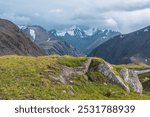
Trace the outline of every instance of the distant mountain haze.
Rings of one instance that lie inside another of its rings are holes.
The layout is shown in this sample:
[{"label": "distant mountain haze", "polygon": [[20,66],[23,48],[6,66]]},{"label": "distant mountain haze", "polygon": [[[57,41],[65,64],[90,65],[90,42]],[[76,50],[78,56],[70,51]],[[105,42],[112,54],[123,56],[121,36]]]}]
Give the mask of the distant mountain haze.
[{"label": "distant mountain haze", "polygon": [[98,46],[111,38],[115,36],[120,34],[119,32],[111,30],[108,29],[104,30],[97,28],[93,28],[83,29],[82,27],[78,26],[71,26],[70,28],[66,28],[61,30],[56,30],[54,29],[49,31],[49,34],[52,35],[57,38],[61,40],[65,41],[70,44],[79,49],[79,50],[85,54],[88,54],[89,53]]},{"label": "distant mountain haze", "polygon": [[26,26],[28,27],[23,26],[19,26],[22,30],[24,33],[26,35],[35,43],[40,47],[43,48],[48,55],[54,54],[65,55],[79,56],[83,56],[83,54],[77,49],[71,45],[61,40],[57,39],[57,37],[55,37],[47,32],[43,27],[35,25],[31,26]]}]

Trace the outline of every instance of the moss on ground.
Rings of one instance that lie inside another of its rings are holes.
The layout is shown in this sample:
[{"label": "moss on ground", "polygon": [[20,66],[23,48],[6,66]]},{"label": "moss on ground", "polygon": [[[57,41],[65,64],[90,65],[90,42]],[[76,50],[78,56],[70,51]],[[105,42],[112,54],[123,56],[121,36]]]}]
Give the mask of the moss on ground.
[{"label": "moss on ground", "polygon": [[87,73],[88,78],[90,81],[102,83],[107,83],[108,81],[108,80],[102,73],[95,71],[96,72],[91,72]]},{"label": "moss on ground", "polygon": [[[115,85],[109,84],[105,84],[98,82],[92,82],[88,80],[83,76],[77,74],[71,77],[71,80],[73,80],[73,83],[63,84],[54,80],[53,77],[59,75],[61,71],[60,66],[61,65],[67,65],[72,67],[79,66],[83,64],[83,62],[87,60],[87,58],[83,57],[84,58],[68,57],[64,56],[64,57],[53,55],[54,56],[50,56],[44,57],[45,56],[37,57],[33,57],[11,56],[6,56],[0,57],[0,99],[37,99],[46,100],[53,99],[51,100],[58,99],[150,99],[150,93],[146,92],[145,91],[143,95],[141,95],[134,93],[127,94],[124,90],[119,87]],[[100,74],[98,74],[93,72],[89,75],[94,75],[99,78],[104,77]]]},{"label": "moss on ground", "polygon": [[139,70],[150,69],[150,66],[143,64],[129,64],[125,65],[114,65],[112,66],[118,70],[120,70],[124,68],[132,69]]},{"label": "moss on ground", "polygon": [[83,65],[83,63],[88,59],[85,57],[74,57],[68,56],[64,56],[59,58],[59,62],[61,65],[65,65],[69,67],[78,67]]},{"label": "moss on ground", "polygon": [[89,67],[92,68],[97,68],[100,63],[104,62],[104,60],[100,58],[93,58]]}]

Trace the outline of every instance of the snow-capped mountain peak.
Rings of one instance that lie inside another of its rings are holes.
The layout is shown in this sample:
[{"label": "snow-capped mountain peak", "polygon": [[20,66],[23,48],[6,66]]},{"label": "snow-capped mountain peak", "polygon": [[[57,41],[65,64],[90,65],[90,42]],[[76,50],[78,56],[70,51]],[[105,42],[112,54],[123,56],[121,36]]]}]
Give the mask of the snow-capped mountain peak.
[{"label": "snow-capped mountain peak", "polygon": [[24,25],[18,25],[19,29],[24,30],[28,27]]},{"label": "snow-capped mountain peak", "polygon": [[113,37],[122,34],[119,32],[107,29],[102,29],[95,27],[91,27],[91,28],[84,26],[86,27],[82,26],[71,26],[71,27],[63,29],[64,30],[58,30],[52,29],[54,30],[49,31],[49,34],[53,35],[53,36],[70,44],[77,48],[81,51],[86,54],[88,53],[96,47],[105,42]]},{"label": "snow-capped mountain peak", "polygon": [[89,28],[82,29],[84,28],[74,25],[68,28],[66,28],[62,30],[54,30],[54,29],[49,32],[55,36],[60,37],[67,37],[65,36],[72,38],[72,37],[83,38],[90,37],[95,35],[99,36],[98,35],[102,37],[108,37],[114,33],[119,33],[119,32],[108,29],[102,29],[93,27]]},{"label": "snow-capped mountain peak", "polygon": [[81,30],[78,26],[74,25],[69,28],[71,30]]},{"label": "snow-capped mountain peak", "polygon": [[99,29],[96,28],[90,28],[87,30],[85,30],[86,35],[91,36]]},{"label": "snow-capped mountain peak", "polygon": [[84,37],[85,36],[84,31],[77,26],[74,25],[69,28],[63,29],[65,30],[60,30],[56,32],[56,35],[62,37],[66,35],[73,36],[77,36]]}]

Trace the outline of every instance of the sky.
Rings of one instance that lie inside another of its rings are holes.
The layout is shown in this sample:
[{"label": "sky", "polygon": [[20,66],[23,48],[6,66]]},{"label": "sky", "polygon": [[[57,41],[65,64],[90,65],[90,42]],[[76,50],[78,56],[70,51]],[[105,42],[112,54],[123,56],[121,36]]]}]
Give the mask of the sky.
[{"label": "sky", "polygon": [[71,25],[78,25],[94,27],[99,27],[105,29],[110,29],[117,30],[123,33],[128,33],[139,29],[150,25],[150,0],[0,0],[0,18],[7,19],[12,21],[18,25],[40,25],[47,29],[58,28],[56,27]]}]

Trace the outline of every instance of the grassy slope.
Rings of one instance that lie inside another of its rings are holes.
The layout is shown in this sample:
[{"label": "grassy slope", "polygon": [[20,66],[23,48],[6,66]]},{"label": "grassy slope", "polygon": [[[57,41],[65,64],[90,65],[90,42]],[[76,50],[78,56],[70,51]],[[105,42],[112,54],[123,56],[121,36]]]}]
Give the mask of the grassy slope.
[{"label": "grassy slope", "polygon": [[[74,83],[63,84],[59,82],[54,81],[51,76],[55,76],[59,75],[61,71],[60,68],[60,64],[62,65],[66,65],[72,67],[82,66],[83,62],[87,60],[87,58],[78,58],[66,56],[62,57],[55,55],[54,56],[42,57],[30,57],[12,56],[8,56],[0,57],[0,99],[150,99],[150,94],[148,93],[141,95],[134,93],[128,94],[123,90],[117,86],[116,85],[106,84],[108,85],[101,83],[106,80],[105,79],[103,75],[96,72],[94,73],[90,73],[87,75],[94,75],[94,76],[99,78],[103,77],[103,79],[96,82],[89,81],[82,76],[77,74],[72,76],[71,79]],[[100,62],[103,60],[99,59],[97,60]]]},{"label": "grassy slope", "polygon": [[150,66],[143,64],[138,64],[140,65],[136,64],[130,64],[126,65],[113,65],[113,67],[114,67],[118,70],[119,70],[123,68],[135,69],[140,70],[146,69],[150,69]]}]

